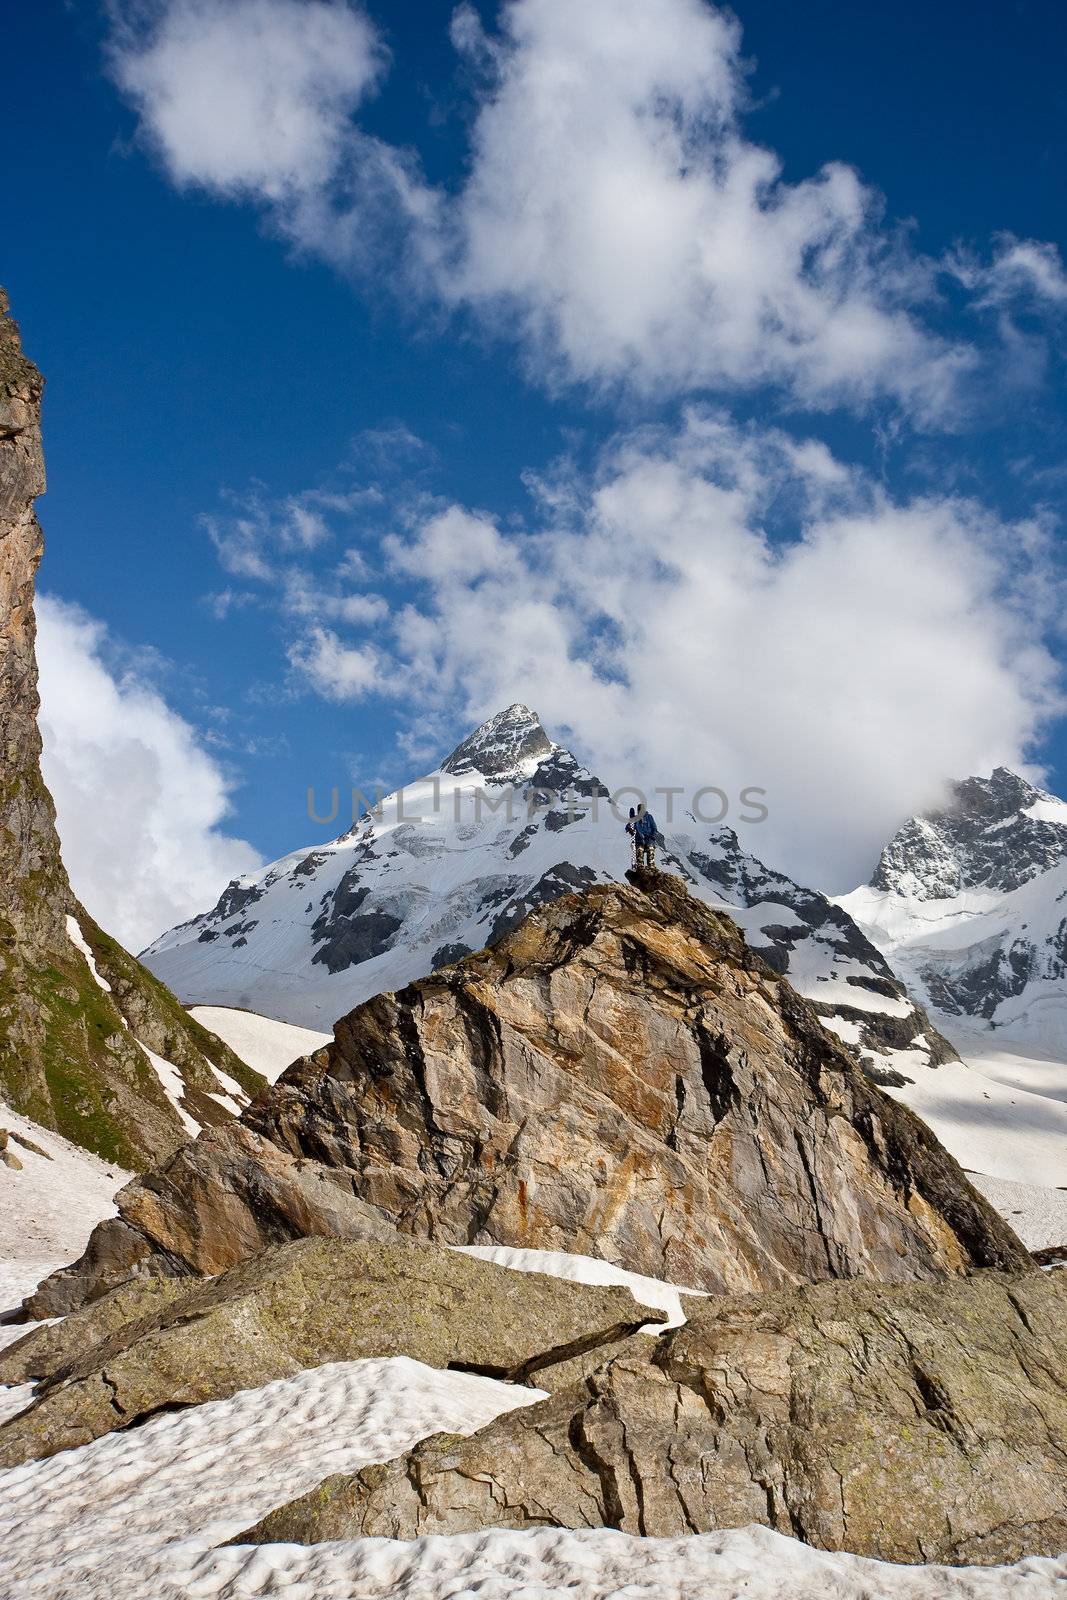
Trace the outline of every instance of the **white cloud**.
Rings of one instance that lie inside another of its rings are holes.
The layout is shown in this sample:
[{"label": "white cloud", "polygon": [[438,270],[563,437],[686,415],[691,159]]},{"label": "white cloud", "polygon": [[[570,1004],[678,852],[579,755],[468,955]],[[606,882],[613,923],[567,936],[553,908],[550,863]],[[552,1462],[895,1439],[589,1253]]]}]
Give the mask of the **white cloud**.
[{"label": "white cloud", "polygon": [[1057,667],[1038,640],[1062,603],[1047,529],[1034,522],[1008,526],[965,499],[927,498],[899,504],[862,476],[837,467],[822,448],[799,448],[782,434],[739,427],[699,410],[678,431],[644,430],[613,445],[592,484],[550,485],[545,520],[533,534],[501,536],[509,555],[472,583],[417,559],[425,529],[412,538],[412,566],[428,582],[424,597],[397,618],[396,647],[406,706],[476,719],[517,698],[536,705],[550,727],[567,728],[607,781],[722,786],[735,796],[746,783],[768,789],[771,820],[746,834],[747,845],[811,883],[847,888],[867,874],[884,839],[907,813],[936,799],[946,778],[1022,761],[1048,715],[1060,708]]},{"label": "white cloud", "polygon": [[907,309],[930,295],[931,271],[883,230],[879,198],[846,166],[834,162],[806,182],[785,183],[777,156],[745,138],[739,121],[745,104],[738,23],[699,0],[587,0],[520,0],[502,12],[502,36],[488,45],[493,66],[474,130],[471,178],[459,200],[461,246],[450,289],[457,296],[519,318],[533,361],[562,377],[672,391],[782,384],[805,403],[866,399],[886,393],[925,417],[945,411],[970,357],[923,330]]},{"label": "white cloud", "polygon": [[382,660],[372,645],[353,646],[344,644],[333,630],[315,624],[305,636],[289,647],[288,655],[290,663],[300,678],[325,699],[342,703],[360,699],[382,688],[384,682]]},{"label": "white cloud", "polygon": [[999,238],[990,260],[984,264],[971,255],[960,254],[950,262],[950,269],[972,293],[978,306],[1000,308],[1009,303],[1043,305],[1054,308],[1067,305],[1067,274],[1058,248],[1052,243],[1033,240],[1020,240],[1006,233]]},{"label": "white cloud", "polygon": [[228,879],[261,863],[252,846],[221,831],[230,807],[228,781],[193,729],[133,667],[116,675],[108,665],[106,628],[81,610],[49,596],[39,596],[37,604],[44,776],[55,800],[64,858],[74,889],[92,914],[128,948],[138,951],[165,929],[212,904]]},{"label": "white cloud", "polygon": [[367,591],[350,591],[319,583],[311,573],[301,568],[291,568],[284,574],[282,582],[282,606],[288,615],[300,618],[327,619],[365,626],[382,621],[388,614],[388,604],[380,595]]},{"label": "white cloud", "polygon": [[111,60],[115,80],[140,113],[142,129],[178,186],[195,185],[227,197],[253,196],[277,203],[327,184],[341,166],[352,132],[351,115],[374,87],[385,64],[382,46],[366,17],[343,0],[165,0],[146,11],[120,7]]},{"label": "white cloud", "polygon": [[699,0],[512,0],[501,9],[499,33],[487,37],[471,7],[460,7],[451,34],[479,79],[467,177],[454,193],[427,184],[412,153],[368,136],[351,118],[381,71],[382,53],[366,20],[340,0],[155,0],[154,23],[121,29],[113,47],[113,72],[174,181],[260,202],[287,239],[347,270],[389,260],[381,279],[457,307],[469,307],[521,342],[536,376],[651,392],[733,391],[773,384],[804,405],[864,404],[886,396],[922,422],[955,420],[961,380],[977,362],[972,348],[945,340],[924,321],[938,271],[883,222],[880,197],[840,160],[797,184],[784,181],[778,156],[748,138],[740,27],[731,15]]},{"label": "white cloud", "polygon": [[403,573],[441,583],[471,583],[489,574],[515,570],[515,557],[489,516],[470,512],[453,505],[423,521],[413,539],[403,540],[394,535],[383,539],[383,547],[393,567]]}]

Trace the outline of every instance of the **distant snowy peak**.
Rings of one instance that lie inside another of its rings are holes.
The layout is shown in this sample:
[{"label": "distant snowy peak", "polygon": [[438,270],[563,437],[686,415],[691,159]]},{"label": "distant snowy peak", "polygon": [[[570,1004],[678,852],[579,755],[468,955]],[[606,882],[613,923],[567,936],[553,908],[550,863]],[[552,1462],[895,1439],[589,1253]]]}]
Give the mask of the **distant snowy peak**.
[{"label": "distant snowy peak", "polygon": [[1067,854],[1067,804],[1005,767],[997,767],[989,778],[972,777],[954,784],[947,806],[910,818],[886,845],[870,883],[873,889],[918,901],[953,899],[967,890],[1013,891],[1048,870]]},{"label": "distant snowy peak", "polygon": [[441,771],[457,777],[475,773],[488,783],[503,785],[531,781],[540,763],[559,749],[549,737],[535,712],[524,704],[514,703],[488,720],[460,743],[441,765]]}]

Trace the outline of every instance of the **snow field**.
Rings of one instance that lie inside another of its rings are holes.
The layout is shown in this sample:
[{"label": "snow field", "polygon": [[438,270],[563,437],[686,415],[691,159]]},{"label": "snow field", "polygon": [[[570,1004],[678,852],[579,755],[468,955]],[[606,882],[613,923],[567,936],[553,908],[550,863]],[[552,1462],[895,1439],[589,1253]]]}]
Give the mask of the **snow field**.
[{"label": "snow field", "polygon": [[[229,1007],[194,1005],[189,1008],[191,1016],[219,1037],[249,1066],[258,1071],[271,1083],[295,1060],[317,1050],[332,1040],[334,1034],[300,1027],[252,1012]],[[222,1075],[216,1067],[215,1072],[222,1079]]]}]

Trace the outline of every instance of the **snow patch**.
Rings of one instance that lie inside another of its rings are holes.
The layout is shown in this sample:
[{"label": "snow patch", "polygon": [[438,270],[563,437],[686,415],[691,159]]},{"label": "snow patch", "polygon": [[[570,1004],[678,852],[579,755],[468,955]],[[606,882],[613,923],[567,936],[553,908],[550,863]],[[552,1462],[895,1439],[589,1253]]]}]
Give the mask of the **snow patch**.
[{"label": "snow patch", "polygon": [[140,1041],[136,1041],[152,1065],[169,1100],[186,1130],[195,1138],[201,1130],[200,1124],[191,1117],[181,1104],[181,1099],[184,1092],[184,1081],[178,1068],[151,1050]]},{"label": "snow patch", "polygon": [[[236,1396],[151,1420],[135,1430],[112,1434],[80,1448],[0,1472],[0,1593],[8,1600],[54,1600],[63,1594],[83,1600],[142,1600],[151,1596],[218,1595],[249,1568],[229,1594],[287,1593],[286,1567],[299,1568],[308,1554],[285,1545],[272,1548],[282,1574],[254,1576],[261,1559],[255,1550],[214,1550],[272,1509],[316,1486],[325,1476],[393,1458],[430,1433],[471,1433],[505,1411],[543,1399],[543,1392],[463,1373],[439,1371],[403,1357],[325,1365]],[[319,1591],[294,1587],[294,1599]]]},{"label": "snow patch", "polygon": [[[194,1005],[189,1008],[191,1016],[221,1039],[243,1061],[272,1084],[293,1061],[321,1048],[332,1041],[333,1034],[301,1027],[250,1011],[213,1005]],[[223,1074],[216,1069],[216,1075],[223,1081]]]},{"label": "snow patch", "polygon": [[968,1173],[970,1181],[1006,1220],[1029,1250],[1067,1246],[1067,1191],[1061,1188],[1051,1188],[994,1178],[978,1173]]},{"label": "snow patch", "polygon": [[66,929],[71,942],[85,958],[93,978],[99,988],[108,993],[112,992],[110,983],[102,977],[96,965],[94,954],[83,934],[75,916],[68,913],[66,917]]},{"label": "snow patch", "polygon": [[680,1325],[687,1320],[681,1296],[708,1297],[705,1291],[676,1285],[628,1271],[598,1258],[563,1252],[490,1245],[452,1246],[454,1250],[518,1271],[541,1273],[569,1281],[590,1285],[627,1287],[639,1304],[663,1310],[669,1316],[666,1323],[649,1324],[643,1331],[657,1334],[666,1328]]},{"label": "snow patch", "polygon": [[1056,824],[1067,827],[1067,803],[1057,797],[1043,793],[1040,798],[1024,808],[1022,814],[1033,819]]},{"label": "snow patch", "polygon": [[[23,1168],[18,1172],[0,1163],[0,1312],[17,1303],[51,1270],[80,1256],[96,1223],[115,1214],[114,1196],[132,1176],[116,1164],[106,1162],[49,1130],[44,1130],[0,1101],[0,1125],[31,1140],[49,1154],[40,1156],[20,1145],[15,1149]],[[23,1271],[22,1263],[31,1274],[40,1265],[40,1274],[6,1302],[8,1274]]]}]

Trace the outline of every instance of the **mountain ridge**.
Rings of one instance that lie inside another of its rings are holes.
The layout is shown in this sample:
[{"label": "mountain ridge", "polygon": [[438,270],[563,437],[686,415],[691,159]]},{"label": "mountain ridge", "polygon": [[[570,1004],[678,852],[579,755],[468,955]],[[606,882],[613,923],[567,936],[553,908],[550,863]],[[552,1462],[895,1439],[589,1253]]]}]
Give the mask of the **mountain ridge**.
[{"label": "mountain ridge", "polygon": [[836,899],[872,939],[934,1016],[1022,1042],[1039,1043],[1067,1059],[1067,803],[1002,765],[987,778],[971,777],[952,784],[946,804],[906,820],[885,847],[869,884]]}]

